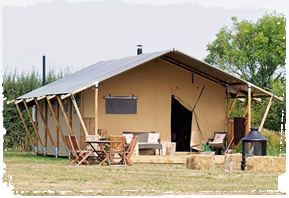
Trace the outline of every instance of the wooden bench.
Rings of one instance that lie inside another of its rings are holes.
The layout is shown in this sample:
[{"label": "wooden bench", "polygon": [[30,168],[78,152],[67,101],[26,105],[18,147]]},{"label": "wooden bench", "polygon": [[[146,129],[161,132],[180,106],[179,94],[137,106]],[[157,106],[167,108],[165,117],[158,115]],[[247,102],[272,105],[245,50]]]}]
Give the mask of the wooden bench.
[{"label": "wooden bench", "polygon": [[137,135],[139,137],[138,146],[139,150],[144,149],[154,149],[154,155],[155,153],[155,149],[158,149],[159,150],[159,154],[161,154],[162,146],[160,137],[158,140],[158,143],[148,143],[148,137],[149,133],[156,133],[154,132],[129,132],[125,131],[125,132],[122,133],[125,134],[130,134]]}]

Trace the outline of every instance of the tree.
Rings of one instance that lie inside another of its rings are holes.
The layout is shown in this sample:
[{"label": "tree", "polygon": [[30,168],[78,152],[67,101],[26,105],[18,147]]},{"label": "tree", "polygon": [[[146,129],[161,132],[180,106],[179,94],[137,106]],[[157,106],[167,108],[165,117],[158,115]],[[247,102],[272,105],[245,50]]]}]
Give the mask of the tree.
[{"label": "tree", "polygon": [[239,22],[235,16],[231,18],[233,23],[232,27],[222,27],[216,35],[217,38],[211,43],[207,44],[207,50],[209,53],[205,59],[207,63],[214,65],[228,72],[267,90],[270,85],[270,79],[279,77],[284,80],[285,76],[284,72],[285,70],[286,44],[286,32],[285,30],[286,22],[284,14],[279,14],[274,12],[273,14],[266,14],[261,18],[258,19],[256,23],[246,20]]},{"label": "tree", "polygon": [[[14,104],[7,105],[6,102],[14,99],[29,92],[38,88],[42,86],[42,80],[40,75],[34,68],[30,74],[23,72],[19,74],[16,69],[14,72],[8,71],[8,68],[6,68],[3,75],[3,94],[5,98],[3,102],[3,125],[6,130],[6,134],[4,136],[4,147],[8,148],[12,148],[22,150],[31,150],[32,148],[27,134],[24,128],[17,109]],[[46,79],[47,84],[70,74],[72,70],[67,67],[64,71],[62,69],[57,75],[54,68],[49,68],[48,73]],[[26,124],[31,134],[32,138],[34,138],[34,130],[31,122],[27,112],[26,111],[22,111],[23,116],[26,121]]]}]

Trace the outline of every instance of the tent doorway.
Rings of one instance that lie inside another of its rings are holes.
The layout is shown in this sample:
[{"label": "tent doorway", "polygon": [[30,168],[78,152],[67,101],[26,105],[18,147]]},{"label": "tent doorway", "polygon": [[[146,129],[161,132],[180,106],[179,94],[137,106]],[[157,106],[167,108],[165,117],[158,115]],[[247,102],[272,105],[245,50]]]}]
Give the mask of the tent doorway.
[{"label": "tent doorway", "polygon": [[171,140],[172,142],[176,142],[176,151],[190,151],[190,146],[191,130],[192,112],[187,109],[175,99],[173,95],[172,94],[171,105]]}]

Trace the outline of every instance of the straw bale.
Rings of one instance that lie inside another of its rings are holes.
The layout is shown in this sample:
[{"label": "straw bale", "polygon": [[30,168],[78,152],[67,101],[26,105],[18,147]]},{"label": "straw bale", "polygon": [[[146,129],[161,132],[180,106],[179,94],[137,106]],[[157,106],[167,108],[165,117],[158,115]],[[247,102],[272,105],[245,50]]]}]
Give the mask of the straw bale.
[{"label": "straw bale", "polygon": [[286,158],[286,153],[282,153],[284,154],[281,154],[278,156]]},{"label": "straw bale", "polygon": [[285,172],[286,170],[286,158],[282,157],[263,156],[256,156],[252,157],[248,157],[246,160],[246,170],[259,171],[264,171],[277,172],[282,171],[280,172]]},{"label": "straw bale", "polygon": [[223,170],[226,171],[240,170],[241,168],[242,154],[238,153],[236,154],[225,154],[224,165]]},{"label": "straw bale", "polygon": [[211,170],[215,168],[215,166],[214,159],[212,155],[208,155],[194,154],[195,155],[190,155],[186,157],[186,168],[190,169],[199,170]]}]

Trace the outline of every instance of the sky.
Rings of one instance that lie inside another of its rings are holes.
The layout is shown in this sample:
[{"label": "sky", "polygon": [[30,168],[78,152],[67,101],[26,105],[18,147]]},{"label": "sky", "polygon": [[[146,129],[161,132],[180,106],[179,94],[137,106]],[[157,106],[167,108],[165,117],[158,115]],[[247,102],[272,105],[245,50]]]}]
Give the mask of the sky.
[{"label": "sky", "polygon": [[[113,59],[136,55],[136,45],[142,44],[144,53],[164,50],[174,48],[203,61],[207,54],[206,45],[216,39],[215,35],[221,27],[232,25],[230,17],[235,16],[240,20],[246,20],[255,21],[267,12],[272,13],[273,11],[289,13],[289,0],[181,0],[65,0],[1,0],[0,39],[0,56],[1,72],[5,69],[29,72],[34,68],[42,74],[42,56],[46,54],[46,65],[57,71],[69,67],[73,71],[83,68],[100,61]],[[283,179],[279,178],[279,182],[286,184]],[[11,192],[12,186],[4,189]],[[0,128],[3,129],[3,122],[0,122]],[[1,183],[1,192],[2,186],[6,183]]]},{"label": "sky", "polygon": [[143,53],[165,50],[175,48],[198,59],[203,60],[208,53],[206,49],[207,44],[215,39],[215,35],[221,27],[232,24],[230,17],[237,16],[239,20],[250,20],[254,22],[266,12],[271,13],[275,11],[285,11],[289,1],[283,0],[257,0],[253,1],[249,0],[238,1],[220,0],[216,1],[212,0],[153,0],[67,0],[3,0],[2,5],[2,47],[1,60],[2,70],[14,70],[30,72],[32,67],[42,73],[42,56],[46,54],[46,66],[57,71],[68,67],[73,71],[89,66],[100,61],[136,55],[136,45],[143,44]]}]

